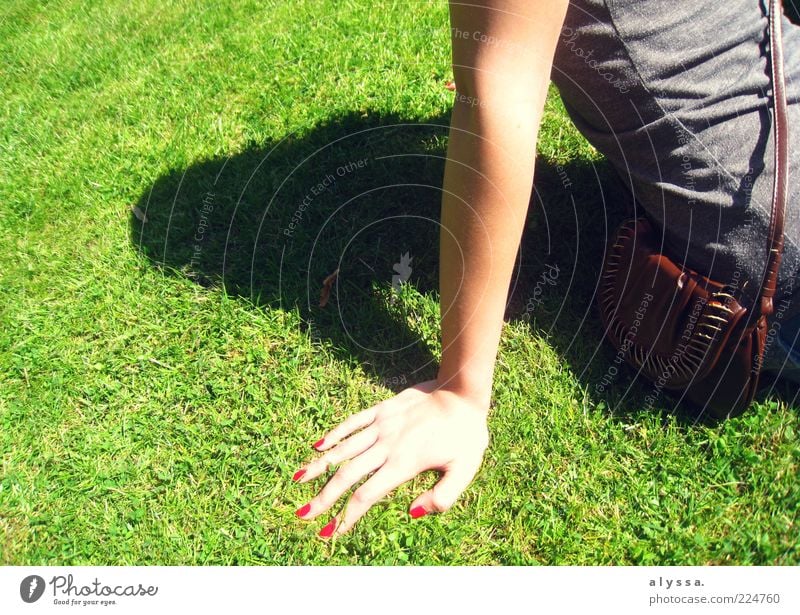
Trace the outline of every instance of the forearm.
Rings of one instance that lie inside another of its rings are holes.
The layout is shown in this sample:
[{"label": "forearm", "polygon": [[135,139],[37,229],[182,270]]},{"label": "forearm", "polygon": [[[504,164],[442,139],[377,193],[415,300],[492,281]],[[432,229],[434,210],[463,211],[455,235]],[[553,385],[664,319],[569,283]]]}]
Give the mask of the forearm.
[{"label": "forearm", "polygon": [[451,125],[442,201],[442,222],[440,238],[440,273],[442,356],[438,379],[445,386],[481,400],[488,409],[494,368],[502,327],[509,286],[531,194],[537,135],[541,110],[529,99],[519,106],[504,101],[503,113],[456,102]]},{"label": "forearm", "polygon": [[537,133],[545,101],[555,46],[568,4],[567,0],[476,0],[467,4],[450,0],[454,72],[457,91],[451,125],[443,189],[440,243],[440,286],[442,341],[442,358],[437,379],[442,386],[474,398],[488,409],[494,368],[509,286],[532,189]]}]

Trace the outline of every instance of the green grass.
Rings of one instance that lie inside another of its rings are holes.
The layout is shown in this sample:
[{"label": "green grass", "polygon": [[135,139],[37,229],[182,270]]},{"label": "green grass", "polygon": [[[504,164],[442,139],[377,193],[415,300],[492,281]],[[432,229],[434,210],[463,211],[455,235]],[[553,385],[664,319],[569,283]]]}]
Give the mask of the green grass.
[{"label": "green grass", "polygon": [[[327,516],[308,525],[292,513],[313,494],[314,485],[294,485],[290,475],[310,454],[309,444],[343,418],[434,372],[438,349],[437,251],[439,192],[452,95],[442,85],[451,76],[446,2],[254,1],[29,2],[9,0],[0,4],[0,169],[0,564],[617,564],[800,563],[798,410],[786,385],[763,395],[748,414],[718,425],[696,424],[664,397],[653,411],[642,410],[648,387],[623,371],[603,395],[594,387],[612,364],[591,301],[605,234],[625,213],[610,171],[571,126],[555,93],[551,93],[541,134],[538,185],[497,368],[489,452],[476,479],[449,513],[410,522],[406,505],[436,477],[423,474],[372,508],[351,534],[329,543],[315,537]],[[333,169],[366,158],[367,168],[347,173],[310,202],[290,239],[283,232],[305,195]],[[523,312],[546,265],[558,265],[560,274],[529,319]],[[391,293],[392,266],[406,250],[414,257],[412,278],[397,297]],[[340,283],[326,309],[317,307],[320,282],[338,266]],[[131,213],[134,205],[148,216],[144,225]]]}]

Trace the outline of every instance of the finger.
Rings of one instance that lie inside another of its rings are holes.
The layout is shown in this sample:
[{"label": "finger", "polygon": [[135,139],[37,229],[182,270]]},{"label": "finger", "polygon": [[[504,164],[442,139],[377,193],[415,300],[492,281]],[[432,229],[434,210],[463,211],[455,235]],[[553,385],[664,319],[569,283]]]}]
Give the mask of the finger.
[{"label": "finger", "polygon": [[331,430],[313,445],[316,449],[321,451],[329,449],[340,441],[356,431],[371,424],[374,421],[378,408],[386,402],[384,401],[350,416],[336,427]]},{"label": "finger", "polygon": [[[377,469],[385,462],[386,456],[382,448],[373,446],[341,467],[326,484],[316,497],[312,498],[308,503],[298,511],[298,516],[307,520],[312,519],[328,510],[342,495],[347,490],[369,473]],[[304,511],[301,515],[299,511]]]},{"label": "finger", "polygon": [[349,500],[341,519],[334,530],[337,535],[343,534],[353,527],[356,523],[369,509],[373,505],[397,487],[412,479],[419,472],[411,472],[405,467],[395,464],[385,464],[377,472],[355,491]]},{"label": "finger", "polygon": [[328,470],[330,466],[336,465],[361,454],[374,444],[378,436],[378,430],[373,427],[364,430],[348,438],[317,459],[313,460],[295,474],[295,480],[301,483],[313,480]]},{"label": "finger", "polygon": [[444,512],[451,508],[461,494],[471,482],[475,475],[480,464],[474,465],[463,463],[446,470],[441,479],[435,484],[433,488],[423,493],[414,500],[408,509],[412,518],[418,518],[432,512]]}]

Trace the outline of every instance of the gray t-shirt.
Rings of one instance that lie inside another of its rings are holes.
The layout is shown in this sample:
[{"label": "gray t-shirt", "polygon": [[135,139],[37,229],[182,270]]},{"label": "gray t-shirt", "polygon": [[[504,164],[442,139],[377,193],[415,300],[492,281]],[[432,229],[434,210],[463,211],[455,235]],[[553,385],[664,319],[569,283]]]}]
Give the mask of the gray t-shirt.
[{"label": "gray t-shirt", "polygon": [[[765,48],[769,27],[764,4],[755,0],[572,0],[556,51],[552,77],[577,128],[615,166],[649,216],[665,229],[668,251],[677,257],[686,254],[687,265],[716,279],[736,284],[751,298],[763,275],[773,184],[773,148],[768,54]],[[786,215],[785,250],[779,276],[779,291],[783,296],[800,289],[794,278],[800,269],[800,59],[800,28],[782,19],[790,130],[790,197]],[[786,316],[800,311],[800,300],[792,302]]]}]

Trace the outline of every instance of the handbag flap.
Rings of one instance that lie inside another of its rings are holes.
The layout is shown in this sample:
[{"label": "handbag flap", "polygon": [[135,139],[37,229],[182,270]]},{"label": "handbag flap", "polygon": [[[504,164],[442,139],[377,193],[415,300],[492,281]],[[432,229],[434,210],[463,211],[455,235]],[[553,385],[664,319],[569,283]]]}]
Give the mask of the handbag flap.
[{"label": "handbag flap", "polygon": [[617,231],[609,248],[600,280],[599,301],[601,316],[607,335],[624,358],[643,371],[649,378],[663,383],[666,388],[682,388],[708,374],[731,336],[745,323],[747,311],[734,296],[734,290],[677,264],[662,252],[663,238],[644,217],[625,222]]}]

